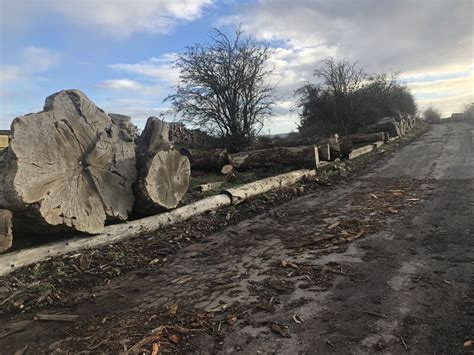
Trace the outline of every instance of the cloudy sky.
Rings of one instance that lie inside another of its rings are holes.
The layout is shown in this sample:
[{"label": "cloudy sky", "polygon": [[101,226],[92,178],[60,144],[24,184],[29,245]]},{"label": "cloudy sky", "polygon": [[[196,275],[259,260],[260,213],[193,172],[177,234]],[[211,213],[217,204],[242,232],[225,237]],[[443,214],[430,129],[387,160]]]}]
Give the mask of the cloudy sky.
[{"label": "cloudy sky", "polygon": [[143,127],[145,119],[168,109],[163,100],[180,77],[172,65],[173,58],[187,46],[206,40],[214,27],[229,33],[237,23],[249,34],[268,41],[275,50],[271,63],[275,70],[272,80],[277,86],[278,102],[272,122],[267,125],[265,131],[274,133],[287,132],[296,128],[297,113],[291,110],[294,102],[293,91],[304,82],[312,79],[312,73],[318,62],[329,56],[356,60],[370,72],[400,71],[402,80],[413,90],[420,108],[432,105],[446,116],[461,109],[464,104],[474,100],[474,47],[473,0],[163,0],[0,0],[0,129],[7,129],[13,117],[41,110],[46,96],[62,89],[79,88],[106,111],[131,115],[138,126]]}]

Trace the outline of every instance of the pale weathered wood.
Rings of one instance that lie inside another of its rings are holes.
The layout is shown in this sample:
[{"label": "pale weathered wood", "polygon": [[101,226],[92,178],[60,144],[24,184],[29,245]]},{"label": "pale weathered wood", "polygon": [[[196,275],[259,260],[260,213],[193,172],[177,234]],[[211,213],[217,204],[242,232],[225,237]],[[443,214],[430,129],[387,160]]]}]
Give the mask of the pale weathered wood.
[{"label": "pale weathered wood", "polygon": [[155,213],[164,209],[171,209],[176,207],[187,191],[189,185],[191,168],[188,158],[172,148],[169,139],[169,124],[155,117],[150,117],[147,121],[145,128],[138,139],[138,178],[135,187],[136,202],[134,211],[139,215],[147,215]]},{"label": "pale weathered wood", "polygon": [[106,227],[104,233],[92,237],[72,238],[65,241],[52,243],[40,246],[8,253],[0,256],[0,275],[5,275],[21,267],[36,263],[50,257],[54,257],[89,248],[96,248],[132,238],[136,238],[142,235],[152,233],[165,226],[178,223],[186,220],[190,218],[226,205],[231,205],[231,200],[227,195],[221,194],[206,198],[171,211],[125,223],[111,225]]},{"label": "pale weathered wood", "polygon": [[224,181],[216,181],[218,182],[214,182],[198,185],[193,189],[199,192],[204,192],[209,191],[216,190],[222,187],[224,183]]},{"label": "pale weathered wood", "polygon": [[40,321],[53,321],[68,322],[72,322],[76,321],[79,317],[78,315],[60,314],[36,314],[36,319]]},{"label": "pale weathered wood", "polygon": [[202,150],[198,150],[182,148],[180,151],[181,153],[189,158],[191,167],[193,170],[214,171],[219,171],[222,167],[228,163],[228,154],[226,149]]},{"label": "pale weathered wood", "polygon": [[228,155],[229,163],[237,170],[246,170],[264,167],[288,167],[286,166],[301,167],[316,168],[319,157],[316,146],[305,146],[301,147],[277,147],[258,150],[248,151]]},{"label": "pale weathered wood", "polygon": [[375,149],[374,146],[375,145],[367,145],[359,148],[355,149],[350,153],[349,158],[349,159],[353,159],[363,155],[367,154]]},{"label": "pale weathered wood", "polygon": [[12,217],[13,219],[12,213],[8,210],[0,209],[0,253],[1,253],[11,248],[13,239],[12,224]]},{"label": "pale weathered wood", "polygon": [[373,143],[374,149],[378,149],[379,148],[387,142],[379,141],[379,142],[375,142]]},{"label": "pale weathered wood", "polygon": [[44,225],[70,229],[93,234],[102,232],[106,220],[126,220],[132,208],[134,200],[132,185],[136,180],[135,157],[135,144],[123,138],[122,130],[112,123],[111,119],[79,90],[65,90],[47,97],[43,112],[16,118],[12,124],[10,144],[7,150],[6,165],[0,177],[0,205],[14,212],[17,217],[25,215]]},{"label": "pale weathered wood", "polygon": [[276,189],[291,185],[304,178],[314,176],[316,175],[316,170],[303,169],[260,180],[237,187],[225,190],[224,192],[231,198],[232,204],[238,204],[249,198],[269,191],[273,189]]},{"label": "pale weathered wood", "polygon": [[377,133],[358,134],[347,136],[352,142],[352,143],[356,145],[359,144],[364,144],[377,142],[381,141],[383,142],[387,142],[389,137],[387,132],[375,132]]}]

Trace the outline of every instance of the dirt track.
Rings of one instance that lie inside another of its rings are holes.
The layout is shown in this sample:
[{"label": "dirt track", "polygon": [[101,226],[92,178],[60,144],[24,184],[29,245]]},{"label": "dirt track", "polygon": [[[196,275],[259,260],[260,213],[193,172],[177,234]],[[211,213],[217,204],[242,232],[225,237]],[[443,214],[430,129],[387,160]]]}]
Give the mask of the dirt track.
[{"label": "dirt track", "polygon": [[[61,311],[80,315],[75,323],[42,322],[32,321],[33,310],[1,319],[0,354],[10,354],[21,348],[27,353],[65,352],[117,353],[138,344],[135,348],[150,350],[154,342],[162,351],[198,353],[272,353],[291,354],[384,352],[389,353],[473,353],[474,346],[466,347],[462,343],[474,337],[474,145],[474,125],[459,123],[433,126],[421,139],[405,147],[388,161],[378,164],[373,172],[339,185],[326,187],[271,209],[265,213],[228,227],[180,250],[162,265],[154,264],[114,279],[107,285],[81,290],[76,302],[64,305]],[[45,313],[58,313],[59,309],[46,309]],[[154,333],[141,345],[139,341]]]}]

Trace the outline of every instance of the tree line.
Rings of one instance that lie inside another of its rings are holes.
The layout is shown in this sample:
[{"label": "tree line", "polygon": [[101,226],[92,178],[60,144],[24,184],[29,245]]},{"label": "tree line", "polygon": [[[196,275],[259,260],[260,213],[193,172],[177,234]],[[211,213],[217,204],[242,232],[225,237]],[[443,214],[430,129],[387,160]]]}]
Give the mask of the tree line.
[{"label": "tree line", "polygon": [[[269,63],[273,51],[268,44],[246,35],[238,28],[231,37],[216,29],[207,43],[190,46],[179,56],[175,63],[180,73],[180,82],[171,95],[166,98],[177,115],[182,119],[221,139],[227,147],[236,150],[249,145],[260,132],[269,117],[276,102],[275,89],[270,80],[273,71]],[[314,82],[307,82],[295,91],[297,106],[300,112],[299,132],[301,136],[322,136],[335,133],[342,134],[354,133],[364,126],[373,124],[383,117],[405,113],[414,115],[417,109],[413,95],[400,81],[397,73],[369,73],[356,62],[328,58],[319,63],[314,72]]]}]

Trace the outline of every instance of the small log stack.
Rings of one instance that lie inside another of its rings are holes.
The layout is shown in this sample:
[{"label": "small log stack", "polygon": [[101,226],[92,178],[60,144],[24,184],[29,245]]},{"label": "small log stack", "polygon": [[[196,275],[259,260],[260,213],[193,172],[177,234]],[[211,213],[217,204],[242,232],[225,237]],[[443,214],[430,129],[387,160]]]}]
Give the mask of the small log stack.
[{"label": "small log stack", "polygon": [[137,157],[138,169],[138,177],[135,189],[136,200],[135,209],[136,214],[141,215],[148,215],[161,211],[175,208],[188,190],[191,169],[189,159],[178,151],[172,149],[169,140],[169,124],[156,117],[150,117],[147,121],[145,128],[138,139],[138,153]]}]

